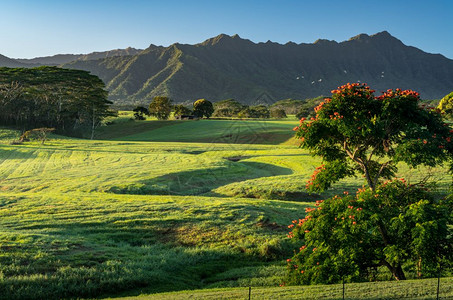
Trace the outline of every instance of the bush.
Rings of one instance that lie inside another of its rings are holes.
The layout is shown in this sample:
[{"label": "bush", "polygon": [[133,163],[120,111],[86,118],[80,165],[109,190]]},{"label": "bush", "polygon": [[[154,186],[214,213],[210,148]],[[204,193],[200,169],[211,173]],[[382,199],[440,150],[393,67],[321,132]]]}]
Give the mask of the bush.
[{"label": "bush", "polygon": [[147,108],[146,108],[142,106],[139,106],[133,109],[134,115],[135,120],[146,120],[146,116],[149,116],[150,114]]}]

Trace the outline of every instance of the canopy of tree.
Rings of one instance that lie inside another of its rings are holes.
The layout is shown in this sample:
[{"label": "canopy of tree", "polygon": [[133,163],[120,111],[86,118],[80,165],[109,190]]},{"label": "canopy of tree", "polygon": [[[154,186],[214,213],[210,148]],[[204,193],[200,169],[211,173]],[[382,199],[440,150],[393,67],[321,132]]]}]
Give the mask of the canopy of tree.
[{"label": "canopy of tree", "polygon": [[437,111],[421,107],[418,93],[413,91],[389,90],[379,97],[374,96],[374,91],[364,85],[356,83],[343,86],[333,92],[332,98],[326,98],[315,110],[317,115],[308,122],[301,118],[301,125],[295,128],[297,137],[301,139],[301,147],[308,149],[311,153],[322,157],[325,164],[317,170],[309,184],[310,188],[314,191],[324,190],[333,183],[344,177],[353,175],[357,172],[363,174],[369,187],[373,189],[381,179],[388,179],[394,176],[398,162],[404,162],[413,167],[420,165],[435,166],[449,159],[453,149],[452,136],[449,126],[445,124]]},{"label": "canopy of tree", "polygon": [[197,117],[201,118],[204,117],[208,118],[213,114],[214,110],[213,104],[209,101],[205,99],[200,99],[196,101],[195,101],[193,105],[193,114]]},{"label": "canopy of tree", "polygon": [[162,120],[167,120],[169,117],[171,112],[172,106],[172,102],[168,97],[162,96],[155,96],[149,106],[149,111],[150,115],[155,116],[157,119]]},{"label": "canopy of tree", "polygon": [[115,115],[109,108],[111,102],[107,100],[108,94],[102,81],[96,76],[90,74],[86,71],[63,69],[55,67],[41,67],[37,68],[0,68],[0,104],[3,108],[0,112],[0,124],[20,126],[26,129],[38,127],[50,127],[62,132],[73,132],[83,129],[90,129],[93,135],[95,129],[105,117]]},{"label": "canopy of tree", "polygon": [[213,116],[216,117],[236,117],[238,113],[246,107],[246,106],[237,101],[233,99],[226,99],[228,100],[224,100],[214,103],[214,111]]},{"label": "canopy of tree", "polygon": [[192,111],[188,108],[182,104],[179,104],[174,106],[174,116],[177,117],[184,115],[191,115],[192,113]]}]

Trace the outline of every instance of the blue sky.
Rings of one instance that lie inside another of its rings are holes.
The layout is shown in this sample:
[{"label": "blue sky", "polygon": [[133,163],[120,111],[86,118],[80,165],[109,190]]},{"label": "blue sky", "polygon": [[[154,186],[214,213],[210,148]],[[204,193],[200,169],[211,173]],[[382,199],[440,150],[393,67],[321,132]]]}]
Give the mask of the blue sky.
[{"label": "blue sky", "polygon": [[194,44],[222,33],[239,35],[255,42],[264,42],[268,40],[281,43],[292,41],[298,43],[311,43],[319,38],[342,41],[361,33],[373,34],[385,30],[405,43],[431,53],[440,53],[453,59],[453,0],[410,1],[394,0],[349,0],[337,1],[321,0],[239,1],[235,0],[223,1],[182,1],[176,0],[156,1],[126,0],[122,1],[110,0],[59,0],[1,0],[0,11],[0,54],[15,58],[27,58],[66,53],[85,53],[129,47],[146,48],[149,44],[168,45],[177,42]]}]

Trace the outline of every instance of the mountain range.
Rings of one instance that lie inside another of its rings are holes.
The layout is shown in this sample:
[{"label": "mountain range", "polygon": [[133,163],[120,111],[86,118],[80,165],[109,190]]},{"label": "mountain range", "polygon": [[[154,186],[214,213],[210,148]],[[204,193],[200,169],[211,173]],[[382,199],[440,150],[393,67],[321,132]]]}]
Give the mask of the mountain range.
[{"label": "mountain range", "polygon": [[319,40],[311,44],[298,44],[291,42],[280,44],[269,41],[264,43],[256,43],[235,35],[231,36],[223,34],[194,45],[176,43],[167,47],[151,45],[146,49],[142,50],[131,48],[80,55],[58,55],[51,57],[28,59],[11,59],[0,55],[0,66],[15,67],[22,67],[42,65],[57,65],[62,67],[86,70],[100,77],[105,83],[110,93],[110,99],[117,104],[147,104],[154,96],[165,95],[177,102],[191,101],[201,98],[216,101],[231,98],[250,104],[272,103],[278,100],[287,98],[302,99],[324,95],[329,95],[331,90],[347,82],[365,82],[378,91],[383,91],[392,88],[412,89],[418,91],[423,99],[438,99],[453,91],[453,61],[439,54],[431,54],[404,44],[388,32],[384,31],[373,35],[361,34],[342,42]]}]

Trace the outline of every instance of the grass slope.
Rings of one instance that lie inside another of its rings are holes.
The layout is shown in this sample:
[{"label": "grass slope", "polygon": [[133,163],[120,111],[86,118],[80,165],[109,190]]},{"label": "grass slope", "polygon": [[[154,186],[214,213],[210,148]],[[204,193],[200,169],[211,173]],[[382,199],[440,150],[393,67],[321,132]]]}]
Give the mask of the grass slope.
[{"label": "grass slope", "polygon": [[177,121],[173,120],[161,121],[150,120],[137,122],[131,121],[129,122],[123,117],[121,122],[106,127],[98,134],[98,138],[103,139],[123,140],[132,141],[181,142],[220,143],[243,144],[279,144],[284,142],[293,137],[293,132],[290,130],[299,122],[295,119],[285,120],[220,120]]},{"label": "grass slope", "polygon": [[[312,205],[312,200],[348,189],[353,190],[362,183],[361,179],[350,179],[339,184],[326,194],[315,196],[302,193],[306,181],[319,161],[293,145],[258,145],[274,126],[282,129],[290,125],[288,121],[269,121],[269,127],[256,125],[253,130],[259,137],[252,143],[201,143],[200,140],[215,140],[225,132],[233,136],[237,129],[248,131],[234,122],[212,120],[193,122],[175,122],[161,127],[159,122],[124,122],[123,133],[129,141],[96,141],[56,138],[43,145],[34,142],[10,146],[9,141],[18,137],[18,131],[0,130],[0,281],[0,299],[60,298],[129,295],[193,289],[247,286],[276,286],[284,280],[285,268],[284,260],[298,247],[286,239],[287,224],[302,215],[305,208]],[[167,142],[135,142],[128,133],[139,126],[144,139],[163,139],[167,135],[183,132],[194,142],[177,141]],[[434,169],[441,186],[449,183],[442,168]],[[107,132],[120,127],[119,123],[104,128],[106,135],[120,139],[119,133]]]}]

